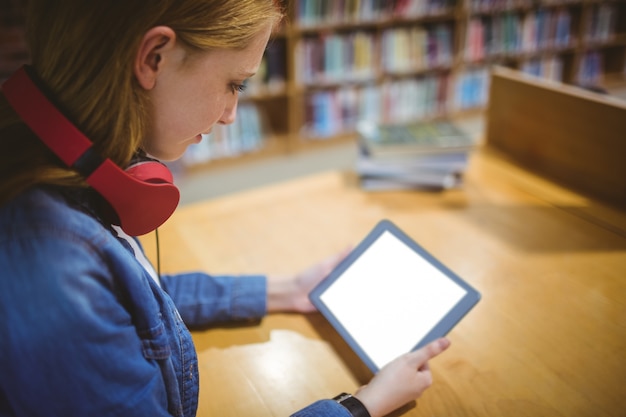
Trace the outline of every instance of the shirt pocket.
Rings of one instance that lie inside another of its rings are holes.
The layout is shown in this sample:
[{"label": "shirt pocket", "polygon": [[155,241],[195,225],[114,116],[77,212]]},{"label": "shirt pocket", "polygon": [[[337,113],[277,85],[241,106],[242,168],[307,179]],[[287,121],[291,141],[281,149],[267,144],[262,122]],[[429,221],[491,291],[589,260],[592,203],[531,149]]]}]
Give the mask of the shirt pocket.
[{"label": "shirt pocket", "polygon": [[143,356],[147,359],[156,361],[160,369],[167,394],[168,412],[176,417],[182,417],[185,415],[183,411],[183,402],[180,390],[176,367],[174,363],[175,357],[172,353],[170,345],[169,336],[165,324],[162,320],[162,317],[159,317],[158,323],[150,329],[138,332],[141,339]]},{"label": "shirt pocket", "polygon": [[141,340],[143,354],[146,359],[163,360],[169,358],[171,354],[171,350],[164,323],[160,319],[157,324],[151,328],[139,332],[139,336]]}]

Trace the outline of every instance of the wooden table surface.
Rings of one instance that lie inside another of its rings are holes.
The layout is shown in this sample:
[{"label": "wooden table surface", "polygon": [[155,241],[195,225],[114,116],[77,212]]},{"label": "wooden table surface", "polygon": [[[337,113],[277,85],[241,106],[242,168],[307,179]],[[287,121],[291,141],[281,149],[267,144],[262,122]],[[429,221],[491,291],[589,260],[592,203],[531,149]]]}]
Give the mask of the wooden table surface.
[{"label": "wooden table surface", "polygon": [[[160,230],[162,271],[171,272],[201,269],[216,273],[246,273],[291,274],[360,241],[383,217],[393,221],[431,253],[482,293],[482,300],[449,335],[452,348],[431,362],[435,383],[421,398],[393,415],[418,416],[626,416],[626,215],[519,169],[484,149],[473,155],[463,188],[444,192],[398,192],[368,193],[360,190],[352,173],[330,172],[297,179],[180,208]],[[318,313],[306,316],[282,314],[265,317],[260,323],[241,327],[225,327],[194,333],[200,364],[201,381],[199,416],[286,416],[311,402],[346,391],[351,392],[371,376]],[[154,259],[154,235],[142,238],[149,256]]]}]

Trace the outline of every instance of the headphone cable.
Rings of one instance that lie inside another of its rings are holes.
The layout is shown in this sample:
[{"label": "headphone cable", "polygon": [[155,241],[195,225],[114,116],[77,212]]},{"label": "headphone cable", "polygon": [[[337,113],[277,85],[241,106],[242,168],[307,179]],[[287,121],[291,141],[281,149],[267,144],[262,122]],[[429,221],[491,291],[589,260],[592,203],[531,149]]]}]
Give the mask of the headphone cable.
[{"label": "headphone cable", "polygon": [[161,267],[160,254],[160,250],[159,233],[158,228],[155,229],[156,245],[156,252],[157,270],[157,274],[160,282],[161,278]]}]

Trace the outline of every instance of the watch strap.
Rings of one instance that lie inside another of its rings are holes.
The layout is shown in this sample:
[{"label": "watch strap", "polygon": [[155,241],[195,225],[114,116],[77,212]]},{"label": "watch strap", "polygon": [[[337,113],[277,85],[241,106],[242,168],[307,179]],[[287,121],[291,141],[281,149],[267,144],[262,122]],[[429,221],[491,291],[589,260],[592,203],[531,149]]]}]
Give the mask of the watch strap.
[{"label": "watch strap", "polygon": [[371,417],[369,413],[363,403],[358,399],[350,394],[346,393],[342,393],[332,399],[341,405],[348,410],[353,417]]}]

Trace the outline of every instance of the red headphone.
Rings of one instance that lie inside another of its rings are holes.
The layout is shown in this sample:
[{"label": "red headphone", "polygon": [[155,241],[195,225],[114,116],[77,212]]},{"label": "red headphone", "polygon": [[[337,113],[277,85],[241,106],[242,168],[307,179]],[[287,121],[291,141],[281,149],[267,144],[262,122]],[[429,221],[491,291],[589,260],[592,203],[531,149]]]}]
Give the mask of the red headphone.
[{"label": "red headphone", "polygon": [[102,158],[92,147],[93,143],[57,109],[33,81],[38,79],[29,67],[24,66],[2,84],[2,90],[9,103],[21,118],[46,146],[52,150],[67,166],[78,171],[95,190],[111,205],[117,216],[121,227],[127,234],[134,236],[146,234],[160,226],[171,216],[179,202],[179,191],[173,183],[172,174],[165,165],[155,160],[143,161],[130,167],[125,172],[109,159]]}]

